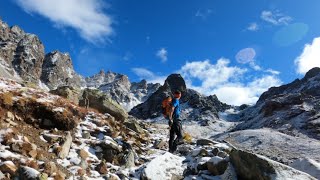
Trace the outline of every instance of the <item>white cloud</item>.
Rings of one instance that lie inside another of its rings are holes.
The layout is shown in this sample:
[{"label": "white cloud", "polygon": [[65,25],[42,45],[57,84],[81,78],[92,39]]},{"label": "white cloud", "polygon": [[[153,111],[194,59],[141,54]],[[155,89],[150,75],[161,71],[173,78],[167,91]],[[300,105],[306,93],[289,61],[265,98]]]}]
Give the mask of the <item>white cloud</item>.
[{"label": "white cloud", "polygon": [[285,25],[289,24],[292,20],[292,18],[290,16],[284,15],[278,11],[273,12],[271,11],[262,11],[261,15],[261,19],[274,25]]},{"label": "white cloud", "polygon": [[[259,78],[252,79],[248,81],[244,82],[245,77],[248,72],[247,69],[241,68],[234,66],[229,66],[229,60],[221,58],[217,62],[216,64],[211,64],[209,60],[189,62],[186,63],[179,71],[185,79],[188,87],[196,90],[206,95],[216,94],[221,101],[230,104],[234,105],[249,104],[254,104],[258,100],[259,96],[271,86],[278,86],[281,84],[281,80],[274,74],[261,74]],[[197,83],[199,81],[202,83]]]},{"label": "white cloud", "polygon": [[161,59],[162,62],[166,62],[168,58],[168,53],[166,49],[164,48],[162,48],[158,50],[156,54],[157,57]]},{"label": "white cloud", "polygon": [[156,75],[152,72],[150,70],[143,68],[133,68],[131,69],[140,79],[144,79],[151,83],[158,83],[163,84],[166,78],[165,76],[160,76]]},{"label": "white cloud", "polygon": [[55,23],[55,27],[70,27],[75,29],[79,32],[81,37],[88,41],[94,43],[99,42],[104,42],[114,32],[111,26],[112,22],[111,17],[104,13],[105,4],[100,0],[36,0],[15,0],[19,6],[23,8],[27,12],[31,14],[38,14],[43,16],[49,19],[54,23]]},{"label": "white cloud", "polygon": [[312,44],[306,44],[303,51],[301,55],[295,59],[296,71],[297,73],[302,74],[306,73],[306,72],[314,67],[320,67],[320,37],[316,37],[318,38],[314,38]]},{"label": "white cloud", "polygon": [[181,68],[180,73],[189,81],[193,79],[197,79],[201,80],[202,83],[201,87],[204,88],[211,88],[223,83],[227,82],[233,79],[236,79],[246,71],[246,69],[242,69],[237,67],[227,67],[230,62],[229,60],[222,58],[218,60],[216,64],[211,64],[209,60],[201,61],[188,62]]},{"label": "white cloud", "polygon": [[274,75],[279,75],[280,73],[280,72],[272,69],[268,69],[264,71],[270,73]]},{"label": "white cloud", "polygon": [[255,23],[250,23],[248,27],[247,26],[247,30],[252,31],[258,31],[259,29],[259,28],[258,24],[254,22]]}]

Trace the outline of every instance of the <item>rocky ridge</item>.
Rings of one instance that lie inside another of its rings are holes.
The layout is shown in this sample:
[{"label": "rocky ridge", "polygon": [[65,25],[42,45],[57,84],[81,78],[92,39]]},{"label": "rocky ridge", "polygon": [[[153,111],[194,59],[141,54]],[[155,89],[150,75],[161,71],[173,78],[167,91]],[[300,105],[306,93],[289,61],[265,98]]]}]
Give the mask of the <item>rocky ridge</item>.
[{"label": "rocky ridge", "polygon": [[305,77],[300,80],[298,79],[289,84],[278,87],[273,87],[264,93],[263,93],[255,106],[248,108],[242,112],[240,120],[244,122],[238,125],[235,130],[247,129],[270,128],[275,129],[286,134],[290,135],[303,137],[306,136],[320,140],[320,125],[319,114],[320,106],[319,102],[320,74],[320,68],[314,68],[306,73]]}]

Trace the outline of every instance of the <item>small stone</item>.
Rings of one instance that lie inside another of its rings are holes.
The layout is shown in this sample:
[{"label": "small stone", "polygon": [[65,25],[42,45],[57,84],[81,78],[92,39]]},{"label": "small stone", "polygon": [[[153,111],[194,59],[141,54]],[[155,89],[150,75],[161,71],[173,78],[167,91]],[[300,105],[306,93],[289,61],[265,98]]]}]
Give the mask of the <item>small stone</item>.
[{"label": "small stone", "polygon": [[11,150],[14,152],[21,153],[21,147],[18,143],[14,143],[12,144],[11,145]]},{"label": "small stone", "polygon": [[54,180],[65,180],[66,175],[60,171],[59,170],[55,176],[54,175]]},{"label": "small stone", "polygon": [[166,141],[162,140],[156,142],[155,141],[154,148],[158,149],[162,149],[165,148],[166,144]]},{"label": "small stone", "polygon": [[37,154],[37,150],[31,150],[28,154],[30,157],[35,158],[36,158]]},{"label": "small stone", "polygon": [[42,135],[44,139],[50,143],[58,142],[61,138],[62,140],[61,136],[56,135],[52,135],[44,134]]},{"label": "small stone", "polygon": [[5,161],[5,163],[4,161],[0,167],[0,171],[4,173],[9,173],[10,175],[14,175],[17,170],[17,168],[12,161]]},{"label": "small stone", "polygon": [[107,174],[108,173],[108,169],[106,163],[102,162],[94,169],[96,170],[101,174]]},{"label": "small stone", "polygon": [[85,159],[89,157],[89,156],[88,152],[82,149],[79,151],[79,155],[82,159],[86,160]]},{"label": "small stone", "polygon": [[216,156],[217,156],[220,151],[218,148],[214,148],[212,151],[213,155]]},{"label": "small stone", "polygon": [[41,161],[45,161],[46,159],[42,152],[38,152],[36,158],[36,159]]},{"label": "small stone", "polygon": [[19,121],[22,121],[23,120],[20,116],[16,115],[15,114],[15,119]]},{"label": "small stone", "polygon": [[79,176],[81,176],[85,175],[86,171],[84,169],[80,168],[80,170],[79,168],[77,172]]},{"label": "small stone", "polygon": [[23,140],[28,143],[30,143],[29,139],[25,136],[23,136]]},{"label": "small stone", "polygon": [[86,131],[82,133],[82,137],[86,139],[89,139],[91,136],[92,135],[88,132]]},{"label": "small stone", "polygon": [[51,176],[58,171],[55,163],[53,162],[49,162],[47,163],[46,163],[44,168],[44,172],[50,175]]},{"label": "small stone", "polygon": [[229,155],[225,152],[221,151],[219,152],[218,152],[217,156],[224,158],[225,158]]},{"label": "small stone", "polygon": [[82,159],[81,158],[80,166],[83,170],[84,168],[84,170],[88,168],[88,162],[86,160]]},{"label": "small stone", "polygon": [[200,156],[204,157],[208,156],[208,151],[205,149],[201,149],[199,153]]},{"label": "small stone", "polygon": [[47,180],[48,178],[48,174],[44,173],[40,173],[38,177],[38,180]]},{"label": "small stone", "polygon": [[14,121],[15,119],[15,117],[12,112],[8,111],[6,115],[6,118],[11,121]]},{"label": "small stone", "polygon": [[33,168],[34,169],[39,169],[39,167],[37,163],[38,162],[31,160],[33,161],[28,161],[26,165],[29,167]]}]

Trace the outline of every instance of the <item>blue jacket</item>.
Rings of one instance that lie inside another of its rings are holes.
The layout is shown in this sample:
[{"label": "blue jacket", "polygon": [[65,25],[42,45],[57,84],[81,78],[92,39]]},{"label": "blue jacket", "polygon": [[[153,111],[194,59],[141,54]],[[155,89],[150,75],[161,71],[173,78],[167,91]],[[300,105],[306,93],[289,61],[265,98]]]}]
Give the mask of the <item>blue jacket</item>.
[{"label": "blue jacket", "polygon": [[175,98],[174,100],[173,98],[172,105],[174,107],[173,118],[176,119],[180,117],[180,113],[181,109],[180,108],[180,104],[179,99]]}]

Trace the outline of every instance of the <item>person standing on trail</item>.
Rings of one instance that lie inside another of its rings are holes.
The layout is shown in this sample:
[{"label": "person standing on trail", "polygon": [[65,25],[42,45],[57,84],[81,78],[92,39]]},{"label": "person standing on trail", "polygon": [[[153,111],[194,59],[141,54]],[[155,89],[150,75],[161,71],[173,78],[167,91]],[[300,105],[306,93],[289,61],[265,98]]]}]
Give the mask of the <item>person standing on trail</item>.
[{"label": "person standing on trail", "polygon": [[[177,145],[178,145],[183,142],[182,128],[180,116],[180,111],[181,111],[180,107],[180,103],[179,101],[181,97],[181,92],[177,90],[177,91],[174,92],[174,98],[172,102],[172,110],[169,117],[170,132],[169,147],[169,152],[173,153],[174,152],[177,150]],[[176,136],[178,137],[175,137]]]}]

